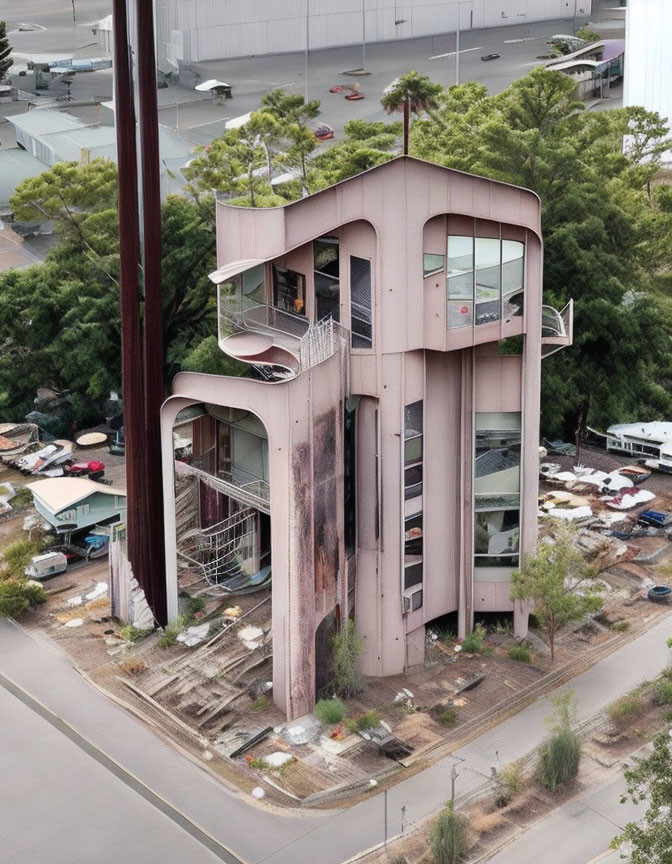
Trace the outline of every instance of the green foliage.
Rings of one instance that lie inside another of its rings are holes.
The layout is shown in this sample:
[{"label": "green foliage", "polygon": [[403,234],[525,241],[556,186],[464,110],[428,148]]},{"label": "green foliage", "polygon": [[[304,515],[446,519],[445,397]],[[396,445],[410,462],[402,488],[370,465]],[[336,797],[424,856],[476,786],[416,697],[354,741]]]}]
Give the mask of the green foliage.
[{"label": "green foliage", "polygon": [[[483,86],[473,83],[448,88],[430,119],[412,126],[412,154],[451,167],[528,187],[540,195],[542,203],[545,302],[560,309],[573,297],[574,303],[574,347],[545,359],[542,382],[542,430],[548,437],[573,436],[579,417],[584,413],[589,425],[599,428],[644,416],[662,419],[672,411],[672,366],[670,352],[672,312],[664,309],[667,291],[653,297],[652,268],[667,272],[672,257],[670,195],[651,186],[663,151],[671,146],[662,138],[667,125],[655,114],[636,107],[607,112],[586,112],[576,97],[575,82],[563,73],[539,68],[490,97]],[[627,133],[627,150],[623,152],[623,136]],[[642,343],[652,346],[642,353]]]},{"label": "green foliage", "polygon": [[585,28],[580,28],[575,31],[575,36],[589,43],[595,42],[600,40],[600,35],[594,31],[584,27]]},{"label": "green foliage", "polygon": [[315,704],[314,712],[317,718],[325,725],[334,725],[339,723],[344,719],[346,712],[345,706],[341,700],[336,697],[331,699],[321,699]]},{"label": "green foliage", "polygon": [[353,732],[360,732],[377,727],[380,723],[380,716],[378,711],[373,709],[355,718],[345,720],[346,728]]},{"label": "green foliage", "polygon": [[497,807],[502,807],[506,806],[520,794],[524,785],[524,777],[519,764],[514,762],[506,765],[497,771],[496,780],[497,785],[495,802]]},{"label": "green foliage", "polygon": [[612,630],[618,631],[622,632],[628,630],[630,626],[630,622],[624,619],[616,622],[612,625]]},{"label": "green foliage", "polygon": [[164,648],[172,647],[177,641],[177,637],[190,623],[190,617],[186,615],[181,615],[166,625],[161,636],[158,641],[159,647]]},{"label": "green foliage", "polygon": [[447,727],[453,726],[457,723],[458,717],[457,711],[454,707],[446,708],[441,705],[437,705],[432,711],[432,715],[436,721]]},{"label": "green foliage", "polygon": [[388,114],[402,110],[404,103],[408,100],[411,110],[417,115],[423,112],[431,112],[435,106],[443,89],[442,85],[432,82],[428,76],[420,75],[417,71],[413,70],[398,77],[385,89],[381,98],[381,104]]},{"label": "green foliage", "polygon": [[587,565],[582,555],[572,542],[572,531],[570,527],[560,524],[555,527],[554,543],[540,542],[535,554],[524,559],[521,568],[511,573],[511,600],[532,601],[539,626],[546,636],[549,644],[552,663],[554,658],[555,636],[560,629],[570,622],[578,620],[588,613],[598,611],[602,604],[600,592],[601,588],[592,569]]},{"label": "green foliage", "polygon": [[195,596],[188,599],[185,607],[187,615],[191,617],[202,611],[206,605],[206,598],[199,596]]},{"label": "green foliage", "polygon": [[136,627],[131,624],[127,624],[122,627],[120,631],[120,635],[125,641],[133,643],[137,642],[149,635],[153,631],[150,629],[141,629]]},{"label": "green foliage", "polygon": [[263,694],[253,701],[250,706],[250,710],[256,712],[261,712],[267,709],[270,703],[270,700],[267,694]]},{"label": "green foliage", "polygon": [[644,701],[640,695],[636,694],[626,694],[609,705],[607,709],[607,714],[612,723],[616,726],[620,728],[627,726],[634,720],[640,716],[645,706]]},{"label": "green foliage", "polygon": [[559,787],[565,785],[577,775],[581,757],[581,744],[577,735],[572,731],[571,724],[573,713],[573,695],[571,692],[550,701],[555,705],[556,711],[552,721],[552,733],[548,740],[543,744],[539,752],[538,776],[543,785],[553,792]]},{"label": "green foliage", "polygon": [[433,826],[431,833],[431,846],[434,864],[459,864],[465,857],[469,848],[469,826],[468,819],[455,811],[452,800],[444,808]]},{"label": "green foliage", "polygon": [[462,651],[465,653],[480,653],[483,649],[484,643],[487,633],[486,628],[479,624],[464,639],[462,643]]},{"label": "green foliage", "polygon": [[10,67],[13,65],[13,60],[11,57],[11,47],[8,40],[6,30],[6,25],[5,21],[0,21],[0,82],[4,80]]},{"label": "green foliage", "polygon": [[32,557],[40,554],[41,549],[40,544],[34,540],[26,539],[20,539],[8,545],[2,552],[2,559],[3,569],[1,578],[23,579],[26,567],[30,564]]},{"label": "green foliage", "polygon": [[[622,843],[628,842],[630,864],[669,864],[671,859],[672,841],[672,820],[669,815],[672,804],[672,774],[669,769],[672,762],[672,740],[666,730],[655,738],[653,751],[645,757],[635,759],[632,765],[624,770],[628,795],[635,803],[646,802],[647,808],[644,818],[636,823],[632,822],[627,824],[622,834],[612,841],[612,845],[615,849]],[[626,797],[620,800],[625,803]]]},{"label": "green foliage", "polygon": [[514,644],[509,646],[507,650],[507,655],[510,659],[518,662],[529,663],[533,662],[533,653],[529,645],[522,643],[520,644]]},{"label": "green foliage", "polygon": [[217,375],[223,375],[235,377],[240,377],[249,371],[249,366],[227,355],[219,348],[217,336],[213,334],[206,337],[181,359],[181,366],[182,370]]},{"label": "green foliage", "polygon": [[357,632],[355,623],[352,619],[348,619],[340,631],[333,636],[331,641],[332,689],[336,695],[346,699],[358,695],[363,689],[362,679],[358,667],[363,645],[362,639]]},{"label": "green foliage", "polygon": [[42,586],[35,584],[29,584],[25,578],[12,578],[4,578],[0,583],[0,617],[8,617],[17,618],[31,607],[46,601],[46,595]]},{"label": "green foliage", "polygon": [[672,704],[672,679],[662,677],[654,684],[653,697],[653,702],[657,705],[667,705]]}]

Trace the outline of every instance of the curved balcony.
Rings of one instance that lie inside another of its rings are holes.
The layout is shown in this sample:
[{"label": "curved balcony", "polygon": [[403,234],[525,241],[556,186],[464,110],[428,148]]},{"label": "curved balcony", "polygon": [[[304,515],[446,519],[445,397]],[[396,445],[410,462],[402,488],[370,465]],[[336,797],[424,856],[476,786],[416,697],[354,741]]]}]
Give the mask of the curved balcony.
[{"label": "curved balcony", "polygon": [[570,300],[566,306],[560,311],[548,305],[542,306],[541,336],[542,350],[542,358],[554,353],[564,347],[571,346],[573,339],[573,300]]},{"label": "curved balcony", "polygon": [[331,318],[326,318],[313,326],[305,317],[292,314],[265,304],[253,303],[244,308],[237,304],[228,302],[230,298],[219,295],[219,347],[228,355],[253,366],[269,381],[289,380],[331,356],[336,349],[337,339],[336,326]]}]

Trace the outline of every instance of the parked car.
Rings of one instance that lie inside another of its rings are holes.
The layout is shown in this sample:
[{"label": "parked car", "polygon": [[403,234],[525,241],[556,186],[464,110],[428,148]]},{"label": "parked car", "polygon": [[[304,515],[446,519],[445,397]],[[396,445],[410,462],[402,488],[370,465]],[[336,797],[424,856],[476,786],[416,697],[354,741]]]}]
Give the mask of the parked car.
[{"label": "parked car", "polygon": [[500,58],[500,54],[496,53],[491,53],[481,57],[482,62],[483,61],[488,61]]},{"label": "parked car", "polygon": [[64,472],[66,476],[77,477],[88,477],[93,480],[97,480],[104,475],[105,465],[102,461],[92,460],[87,462],[79,462],[64,466]]},{"label": "parked car", "polygon": [[37,580],[42,580],[47,579],[64,572],[67,568],[68,561],[64,553],[58,552],[49,552],[32,558],[30,563],[25,569],[25,575],[30,578]]},{"label": "parked car", "polygon": [[672,514],[663,511],[645,510],[640,513],[638,519],[638,524],[662,528],[672,524]]},{"label": "parked car", "polygon": [[334,138],[334,131],[331,127],[326,124],[321,124],[315,131],[315,137],[319,140],[328,140]]}]

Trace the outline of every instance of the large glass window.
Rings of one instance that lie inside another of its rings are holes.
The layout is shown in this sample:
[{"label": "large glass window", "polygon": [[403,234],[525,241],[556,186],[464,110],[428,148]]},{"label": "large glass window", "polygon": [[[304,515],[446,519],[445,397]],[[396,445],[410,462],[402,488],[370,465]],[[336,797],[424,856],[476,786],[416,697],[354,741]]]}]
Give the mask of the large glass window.
[{"label": "large glass window", "polygon": [[474,293],[473,280],[474,242],[473,237],[456,236],[450,235],[448,239],[447,269],[446,273],[447,283],[447,328],[453,328],[471,325],[473,321],[473,297]]},{"label": "large glass window", "polygon": [[275,307],[294,314],[305,315],[305,278],[303,274],[279,266],[274,264],[273,274],[274,303]]},{"label": "large glass window", "polygon": [[423,278],[430,276],[443,270],[445,265],[445,256],[436,254],[426,253],[423,256]]},{"label": "large glass window", "polygon": [[476,567],[517,567],[519,552],[520,522],[519,512],[521,437],[521,412],[477,412],[475,419],[475,452],[474,475],[475,508],[474,531],[474,562]]},{"label": "large glass window", "polygon": [[372,311],[371,288],[371,261],[354,256],[350,256],[350,263],[351,327],[352,348],[372,348]]},{"label": "large glass window", "polygon": [[423,576],[423,517],[420,513],[405,519],[404,528],[404,591],[422,582]]},{"label": "large glass window", "polygon": [[501,317],[501,303],[500,299],[501,277],[501,243],[499,239],[489,238],[475,238],[475,269],[476,323],[479,324],[497,320]]},{"label": "large glass window", "polygon": [[518,241],[502,240],[502,317],[517,316],[523,315],[524,303],[524,244]]},{"label": "large glass window", "polygon": [[339,321],[340,299],[340,283],[339,242],[338,238],[324,237],[313,242],[314,258],[314,268],[316,319],[319,320],[330,315],[335,321]]},{"label": "large glass window", "polygon": [[423,451],[423,402],[419,401],[405,406],[404,431],[404,476],[405,500],[422,495]]}]

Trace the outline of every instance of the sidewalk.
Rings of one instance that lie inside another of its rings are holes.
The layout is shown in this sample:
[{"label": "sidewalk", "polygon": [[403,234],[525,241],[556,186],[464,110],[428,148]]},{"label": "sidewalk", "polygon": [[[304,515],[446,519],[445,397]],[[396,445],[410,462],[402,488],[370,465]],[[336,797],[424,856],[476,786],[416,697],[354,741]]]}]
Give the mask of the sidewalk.
[{"label": "sidewalk", "polygon": [[[425,771],[400,782],[385,795],[377,794],[347,810],[276,812],[254,806],[245,795],[222,785],[199,767],[153,735],[146,727],[87,685],[64,657],[50,650],[11,622],[0,621],[0,673],[15,682],[178,810],[245,861],[274,864],[338,864],[384,841],[385,804],[387,800],[387,838],[400,833],[402,806],[406,806],[406,825],[419,821],[439,808],[449,796],[451,767],[458,762],[457,795],[462,795],[481,786],[490,776],[490,767],[517,760],[535,749],[547,734],[546,719],[552,709],[548,698],[541,699]],[[667,664],[668,651],[665,642],[672,632],[672,621],[669,615],[663,621],[557,691],[574,690],[578,701],[578,721],[588,718],[645,680],[655,677]]]}]

